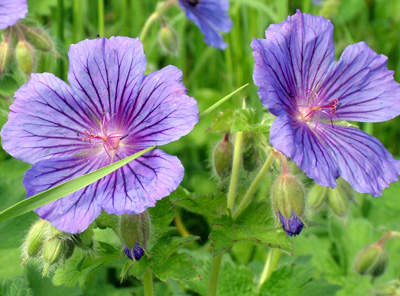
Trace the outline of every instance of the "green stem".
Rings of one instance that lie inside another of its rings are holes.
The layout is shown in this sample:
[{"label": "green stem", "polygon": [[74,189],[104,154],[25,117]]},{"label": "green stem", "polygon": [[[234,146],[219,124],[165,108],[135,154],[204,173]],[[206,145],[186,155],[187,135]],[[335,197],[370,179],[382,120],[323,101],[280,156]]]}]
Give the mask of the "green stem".
[{"label": "green stem", "polygon": [[105,37],[105,32],[104,15],[104,0],[98,0],[98,33],[100,37]]},{"label": "green stem", "polygon": [[[62,0],[58,0],[58,37],[63,46],[64,46],[65,41],[64,34],[64,1]],[[61,79],[64,79],[65,72],[64,69],[64,60],[61,58],[60,57],[58,62],[59,70],[59,77],[61,77]]]},{"label": "green stem", "polygon": [[73,42],[78,42],[83,39],[83,20],[82,13],[83,9],[81,0],[74,0],[73,3],[73,20],[72,24],[73,38]]},{"label": "green stem", "polygon": [[222,254],[215,256],[212,261],[211,272],[209,282],[208,296],[216,296],[217,292],[217,288],[219,275],[219,272],[221,264],[223,253]]},{"label": "green stem", "polygon": [[164,13],[176,0],[170,0],[162,3],[157,7],[155,13],[154,11],[146,21],[139,36],[140,41],[143,43],[147,35],[150,28],[155,21],[161,17]]},{"label": "green stem", "polygon": [[257,287],[257,293],[259,293],[260,289],[263,284],[268,278],[274,270],[278,264],[281,255],[281,251],[277,249],[270,249],[270,250],[268,254],[266,262]]},{"label": "green stem", "polygon": [[263,177],[270,167],[275,157],[274,152],[271,152],[268,157],[267,159],[250,186],[235,212],[233,215],[233,218],[236,219],[248,205],[249,201],[254,193]]},{"label": "green stem", "polygon": [[143,279],[144,295],[147,296],[154,296],[153,283],[152,274],[150,269],[148,269],[145,273]]},{"label": "green stem", "polygon": [[227,200],[227,209],[231,211],[232,212],[236,196],[236,192],[239,175],[241,158],[242,147],[243,137],[243,132],[237,132],[235,136],[234,153],[233,160],[232,171],[229,189]]}]

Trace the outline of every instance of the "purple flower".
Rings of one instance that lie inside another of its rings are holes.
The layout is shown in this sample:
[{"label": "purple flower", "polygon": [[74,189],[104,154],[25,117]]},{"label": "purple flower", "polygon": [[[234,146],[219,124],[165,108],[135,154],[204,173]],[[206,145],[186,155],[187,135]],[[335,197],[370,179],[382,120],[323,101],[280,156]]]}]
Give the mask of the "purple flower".
[{"label": "purple flower", "polygon": [[138,242],[132,250],[125,246],[124,249],[124,251],[126,255],[129,259],[133,260],[134,257],[136,260],[140,260],[140,258],[144,255],[144,251],[142,247],[141,247]]},{"label": "purple flower", "polygon": [[285,232],[290,236],[295,236],[299,234],[302,230],[304,226],[303,222],[301,220],[296,214],[293,210],[291,217],[290,217],[288,221],[284,216],[283,217],[279,211],[278,215],[279,213],[279,218],[282,224],[282,226]]},{"label": "purple flower", "polygon": [[204,39],[207,44],[213,47],[221,49],[225,49],[227,46],[219,32],[228,33],[232,27],[232,22],[229,17],[227,12],[229,9],[229,0],[179,0],[180,5],[185,11],[186,17],[194,22],[200,29],[204,35]]},{"label": "purple flower", "polygon": [[[152,145],[162,145],[176,140],[190,132],[198,120],[198,110],[196,101],[186,95],[186,89],[181,81],[182,73],[177,67],[169,66],[145,76],[146,60],[140,40],[124,37],[114,37],[110,39],[100,38],[93,40],[86,40],[71,46],[69,53],[69,68],[68,79],[70,86],[50,73],[32,75],[30,80],[15,93],[15,101],[10,108],[9,119],[1,131],[3,148],[16,158],[34,165],[25,175],[24,182],[29,197],[71,179],[93,171],[132,154]],[[111,214],[140,213],[177,188],[183,177],[184,170],[178,158],[167,154],[161,150],[155,149],[89,186],[50,204],[35,210],[41,217],[51,222],[56,228],[69,233],[83,232],[103,210]]]},{"label": "purple flower", "polygon": [[385,56],[377,54],[363,42],[347,46],[338,62],[334,61],[333,27],[329,20],[299,12],[283,22],[272,25],[266,30],[266,39],[254,39],[251,45],[256,63],[253,78],[259,89],[258,93],[262,102],[276,117],[270,131],[270,141],[273,146],[291,159],[311,178],[321,185],[335,187],[339,176],[346,180],[357,191],[378,196],[389,183],[397,181],[400,170],[400,162],[394,159],[378,140],[358,129],[335,122],[344,120],[368,122],[376,122],[388,120],[400,114],[400,85],[393,80],[393,72],[387,69]]},{"label": "purple flower", "polygon": [[25,0],[0,0],[0,30],[8,27],[13,25],[20,19],[24,18],[28,11],[27,5],[27,1]]}]

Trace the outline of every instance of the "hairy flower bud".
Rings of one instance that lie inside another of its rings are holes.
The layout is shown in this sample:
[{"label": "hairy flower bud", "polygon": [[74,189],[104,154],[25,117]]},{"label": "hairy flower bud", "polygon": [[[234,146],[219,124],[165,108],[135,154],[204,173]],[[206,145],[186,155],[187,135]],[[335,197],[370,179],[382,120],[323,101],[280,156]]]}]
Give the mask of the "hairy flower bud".
[{"label": "hairy flower bud", "polygon": [[389,260],[389,256],[386,249],[385,250],[384,244],[377,243],[373,244],[367,246],[363,249],[359,253],[356,258],[355,265],[355,270],[360,274],[370,274],[375,277],[380,276],[385,270]]},{"label": "hairy flower bud", "polygon": [[52,40],[45,30],[35,27],[27,27],[24,31],[24,35],[27,40],[37,49],[44,52],[49,52],[53,50],[53,44]]},{"label": "hairy flower bud", "polygon": [[124,253],[129,253],[128,257],[133,260],[133,256],[137,261],[144,253],[144,248],[145,248],[150,235],[150,217],[147,211],[140,214],[125,214],[120,216],[119,229],[119,235],[122,242],[125,246]]},{"label": "hairy flower bud", "polygon": [[328,192],[328,188],[317,184],[314,184],[311,188],[308,194],[307,203],[308,208],[315,211],[319,208],[326,197]]},{"label": "hairy flower bud", "polygon": [[34,49],[31,44],[25,41],[25,40],[21,40],[17,43],[15,52],[16,56],[16,59],[21,69],[24,73],[29,74],[32,72],[34,65]]},{"label": "hairy flower bud", "polygon": [[247,133],[244,138],[244,142],[243,161],[243,167],[246,171],[251,172],[255,170],[258,166],[260,161],[260,152],[258,146],[257,148],[257,143],[254,137],[251,133]]},{"label": "hairy flower bud", "polygon": [[0,43],[0,75],[2,75],[6,72],[9,67],[11,63],[14,52],[13,48],[11,47],[9,42],[8,41],[4,41]]},{"label": "hairy flower bud", "polygon": [[337,187],[333,189],[329,188],[328,200],[331,209],[334,214],[344,219],[347,215],[349,210],[349,203],[348,198],[347,196],[339,186],[337,186]]},{"label": "hairy flower bud", "polygon": [[234,149],[233,145],[229,140],[229,134],[225,134],[223,140],[218,143],[214,149],[213,154],[213,166],[214,170],[218,176],[222,179],[230,175],[232,169],[233,153]]},{"label": "hairy flower bud", "polygon": [[41,250],[45,240],[49,227],[49,222],[45,220],[39,219],[33,224],[25,238],[24,247],[24,253],[26,254],[27,258],[28,259],[37,255]]},{"label": "hairy flower bud", "polygon": [[275,182],[272,187],[271,198],[272,196],[272,203],[276,215],[280,220],[286,233],[291,236],[296,235],[300,233],[304,225],[301,219],[303,217],[305,210],[305,196],[303,187],[299,180],[294,176],[288,173],[284,173]]},{"label": "hairy flower bud", "polygon": [[176,31],[165,22],[163,22],[160,29],[158,33],[158,40],[161,48],[165,53],[173,55],[177,55],[179,48],[179,40]]},{"label": "hairy flower bud", "polygon": [[49,270],[51,266],[56,264],[62,262],[67,259],[72,255],[74,248],[74,244],[69,238],[65,237],[64,238],[62,233],[61,235],[56,235],[47,240],[44,245],[43,250],[43,257],[44,265],[43,276],[48,275]]}]

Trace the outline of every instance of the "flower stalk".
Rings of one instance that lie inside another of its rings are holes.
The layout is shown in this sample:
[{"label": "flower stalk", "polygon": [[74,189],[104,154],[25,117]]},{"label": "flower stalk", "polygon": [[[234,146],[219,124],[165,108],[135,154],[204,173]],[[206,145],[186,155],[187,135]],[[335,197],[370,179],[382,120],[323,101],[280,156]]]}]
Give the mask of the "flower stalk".
[{"label": "flower stalk", "polygon": [[154,296],[153,282],[151,270],[149,269],[148,268],[144,275],[143,279],[144,295],[147,296]]}]

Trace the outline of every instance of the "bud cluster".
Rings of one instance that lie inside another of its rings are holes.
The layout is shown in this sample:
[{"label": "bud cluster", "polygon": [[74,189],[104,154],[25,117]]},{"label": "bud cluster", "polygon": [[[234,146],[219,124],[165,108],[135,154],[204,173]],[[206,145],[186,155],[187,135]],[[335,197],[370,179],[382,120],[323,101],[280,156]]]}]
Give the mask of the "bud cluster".
[{"label": "bud cluster", "polygon": [[20,69],[26,74],[30,74],[34,69],[38,57],[37,55],[38,51],[46,53],[54,52],[54,44],[48,33],[44,30],[38,27],[32,27],[19,23],[11,27],[10,27],[5,31],[5,35],[0,45],[0,75],[6,74],[15,60]]}]

